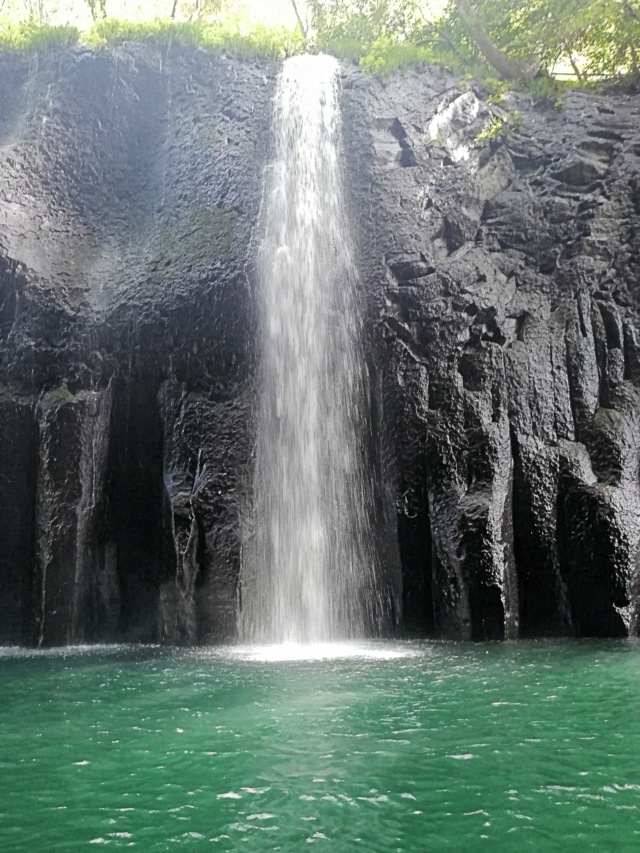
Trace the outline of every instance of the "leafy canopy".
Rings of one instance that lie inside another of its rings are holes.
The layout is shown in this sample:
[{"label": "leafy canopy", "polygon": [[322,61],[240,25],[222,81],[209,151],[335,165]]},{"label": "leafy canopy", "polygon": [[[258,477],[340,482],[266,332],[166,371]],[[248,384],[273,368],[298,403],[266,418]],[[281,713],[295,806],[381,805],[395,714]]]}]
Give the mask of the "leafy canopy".
[{"label": "leafy canopy", "polygon": [[[612,78],[639,74],[640,26],[640,0],[486,0],[473,0],[469,5],[485,29],[493,45],[510,58],[547,73],[563,68],[581,83],[593,78]],[[393,54],[402,53],[409,61],[422,60],[438,61],[482,77],[495,75],[479,45],[478,35],[463,14],[464,3],[459,0],[450,0],[444,12],[435,18],[429,15],[429,2],[411,0],[309,0],[312,37],[320,48],[342,49],[349,55],[358,55],[365,65],[381,68],[387,58],[394,67]]]},{"label": "leafy canopy", "polygon": [[339,0],[306,0],[311,18],[312,28],[319,43],[328,40],[351,40],[367,44],[390,35],[410,37],[421,17],[419,0],[353,0],[349,3]]},{"label": "leafy canopy", "polygon": [[[640,45],[640,5],[636,0],[522,0],[474,0],[474,5],[495,44],[512,57],[524,60],[536,59],[543,70],[552,71],[559,65],[570,68],[581,83],[591,77],[615,77],[638,72],[638,61],[636,45]],[[467,61],[479,61],[480,57],[477,45],[465,25],[455,0],[451,0],[442,23],[443,29]]]}]

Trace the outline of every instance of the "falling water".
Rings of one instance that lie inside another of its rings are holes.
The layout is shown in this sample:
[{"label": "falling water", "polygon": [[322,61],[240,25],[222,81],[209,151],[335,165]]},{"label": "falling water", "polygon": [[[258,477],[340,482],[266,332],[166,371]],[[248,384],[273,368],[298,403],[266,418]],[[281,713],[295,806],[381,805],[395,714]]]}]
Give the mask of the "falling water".
[{"label": "falling water", "polygon": [[356,278],[344,205],[340,159],[341,131],[337,61],[327,56],[300,56],[285,61],[278,83],[274,107],[274,158],[266,173],[262,212],[262,243],[259,261],[261,352],[258,423],[251,528],[245,550],[242,578],[242,634],[253,642],[323,642],[375,633],[383,611],[370,528],[371,492],[363,448],[368,439],[359,321],[355,295]]}]

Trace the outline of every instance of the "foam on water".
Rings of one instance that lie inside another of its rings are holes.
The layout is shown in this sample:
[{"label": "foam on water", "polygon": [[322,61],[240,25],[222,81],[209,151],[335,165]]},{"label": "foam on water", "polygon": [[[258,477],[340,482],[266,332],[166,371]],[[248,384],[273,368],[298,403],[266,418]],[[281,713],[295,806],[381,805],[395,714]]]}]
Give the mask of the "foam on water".
[{"label": "foam on water", "polygon": [[231,658],[260,662],[328,661],[356,659],[378,661],[398,659],[424,654],[424,650],[393,643],[367,643],[354,641],[353,642],[319,643],[287,643],[263,645],[245,645],[233,647],[226,647],[224,654]]}]

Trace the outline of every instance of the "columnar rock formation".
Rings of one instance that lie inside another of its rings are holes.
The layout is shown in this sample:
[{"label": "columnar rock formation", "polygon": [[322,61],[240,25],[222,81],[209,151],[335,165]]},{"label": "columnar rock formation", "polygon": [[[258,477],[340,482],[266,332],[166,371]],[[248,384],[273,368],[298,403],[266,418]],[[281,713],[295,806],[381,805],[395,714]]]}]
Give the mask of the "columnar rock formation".
[{"label": "columnar rock formation", "polygon": [[102,639],[204,641],[234,635],[238,570],[241,553],[239,518],[250,466],[254,322],[248,270],[270,128],[270,107],[277,66],[216,59],[203,52],[158,54],[144,50],[97,54],[80,49],[31,59],[5,55],[0,64],[0,237],[2,273],[2,416],[0,420],[0,524],[0,642],[60,643]]},{"label": "columnar rock formation", "polygon": [[[235,636],[243,524],[251,475],[255,403],[255,227],[268,148],[276,62],[235,60],[176,48],[160,53],[140,47],[96,54],[80,48],[29,59],[9,55],[0,60],[0,642],[53,644],[97,640],[204,642]],[[637,282],[640,278],[640,97],[568,94],[561,110],[514,96],[502,107],[488,105],[482,91],[438,69],[406,71],[383,83],[345,67],[343,101],[352,221],[357,232],[374,428],[372,451],[377,467],[378,542],[401,628],[418,634],[477,639],[551,634],[619,636],[638,633],[638,550],[640,535],[640,356]],[[476,148],[474,139],[500,110],[519,115],[506,139]]]},{"label": "columnar rock formation", "polygon": [[[366,280],[374,283],[373,337],[380,387],[378,402],[399,516],[399,539],[404,579],[404,622],[446,636],[478,639],[559,634],[620,636],[638,632],[638,547],[640,538],[638,350],[637,280],[640,273],[640,99],[572,93],[561,109],[534,107],[527,98],[511,96],[502,108],[489,107],[472,87],[464,90],[444,72],[425,71],[401,74],[388,85],[354,78],[346,96],[356,145],[370,134],[371,144],[354,165],[354,184],[365,162],[368,174],[359,185],[365,246],[379,246],[379,253],[367,252]],[[489,111],[512,127],[506,139],[481,148],[474,143],[479,132],[493,121]]]}]

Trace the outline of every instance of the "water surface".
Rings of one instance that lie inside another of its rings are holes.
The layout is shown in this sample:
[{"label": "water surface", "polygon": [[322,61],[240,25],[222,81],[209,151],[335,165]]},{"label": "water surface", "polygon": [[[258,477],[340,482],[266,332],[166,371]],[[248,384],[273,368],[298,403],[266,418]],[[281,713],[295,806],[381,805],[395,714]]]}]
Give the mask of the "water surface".
[{"label": "water surface", "polygon": [[42,652],[0,649],[0,851],[76,851],[104,845],[112,849],[298,851],[310,844],[332,851],[534,851],[636,851],[640,849],[640,644],[633,641],[567,643],[549,642],[508,644],[378,643],[357,647],[314,647],[302,653],[293,647],[180,651],[119,647]]}]

